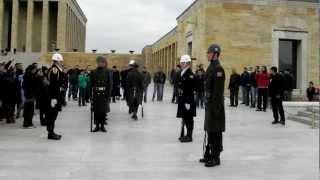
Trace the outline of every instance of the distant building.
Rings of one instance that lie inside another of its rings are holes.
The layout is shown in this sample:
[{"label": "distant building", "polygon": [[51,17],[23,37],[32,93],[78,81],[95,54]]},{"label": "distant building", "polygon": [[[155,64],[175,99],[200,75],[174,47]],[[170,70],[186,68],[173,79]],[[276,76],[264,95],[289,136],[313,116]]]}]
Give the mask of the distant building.
[{"label": "distant building", "polygon": [[3,51],[7,50],[8,51],[20,53],[42,53],[51,52],[58,48],[62,51],[72,51],[76,49],[79,51],[85,51],[86,31],[86,27],[87,19],[78,4],[76,0],[0,0],[0,49]]},{"label": "distant building", "polygon": [[223,52],[221,59],[224,66],[229,75],[232,68],[236,68],[241,73],[244,66],[266,65],[270,67],[274,65],[279,67],[282,71],[287,69],[291,70],[296,79],[296,88],[298,93],[303,93],[306,88],[309,81],[313,81],[319,84],[320,75],[319,72],[320,63],[319,58],[319,39],[320,35],[319,30],[319,7],[318,0],[222,0],[196,0],[193,4],[182,13],[177,19],[177,26],[171,31],[152,45],[152,54],[146,63],[150,69],[154,71],[159,66],[163,66],[167,74],[178,63],[179,57],[184,54],[189,54],[194,58],[193,67],[199,64],[208,65],[206,54],[208,46],[212,43],[217,43],[222,46]]}]

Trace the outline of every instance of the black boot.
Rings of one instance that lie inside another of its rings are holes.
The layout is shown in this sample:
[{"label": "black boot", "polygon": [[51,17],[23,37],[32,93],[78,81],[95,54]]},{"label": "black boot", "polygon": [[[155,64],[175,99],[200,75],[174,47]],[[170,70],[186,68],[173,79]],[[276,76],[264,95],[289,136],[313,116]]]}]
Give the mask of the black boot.
[{"label": "black boot", "polygon": [[137,115],[136,114],[135,112],[132,117],[132,119],[137,121],[138,119]]},{"label": "black boot", "polygon": [[206,147],[206,148],[203,158],[202,158],[198,161],[201,163],[207,163],[210,157],[210,149],[208,144]]},{"label": "black boot", "polygon": [[193,130],[191,129],[186,130],[188,131],[187,134],[187,136],[186,136],[182,138],[181,137],[181,142],[184,143],[188,143],[193,141],[192,136]]},{"label": "black boot", "polygon": [[99,124],[97,124],[95,128],[92,132],[98,132],[99,130]]},{"label": "black boot", "polygon": [[205,167],[214,167],[220,165],[220,159],[218,155],[214,153],[214,148],[211,144],[210,146],[210,154],[208,160],[205,164]]},{"label": "black boot", "polygon": [[106,133],[107,131],[102,123],[101,128],[101,132],[102,132]]},{"label": "black boot", "polygon": [[49,133],[48,135],[48,139],[51,140],[61,140],[61,137],[63,136],[53,133]]}]

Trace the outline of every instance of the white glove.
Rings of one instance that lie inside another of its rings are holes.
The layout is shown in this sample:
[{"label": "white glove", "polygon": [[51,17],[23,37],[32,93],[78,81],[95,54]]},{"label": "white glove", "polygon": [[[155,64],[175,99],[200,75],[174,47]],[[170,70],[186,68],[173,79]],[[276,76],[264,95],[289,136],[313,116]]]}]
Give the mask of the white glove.
[{"label": "white glove", "polygon": [[51,102],[51,107],[55,107],[57,104],[57,100],[56,99],[52,99]]},{"label": "white glove", "polygon": [[190,104],[185,104],[185,108],[188,110],[190,110],[191,106]]}]

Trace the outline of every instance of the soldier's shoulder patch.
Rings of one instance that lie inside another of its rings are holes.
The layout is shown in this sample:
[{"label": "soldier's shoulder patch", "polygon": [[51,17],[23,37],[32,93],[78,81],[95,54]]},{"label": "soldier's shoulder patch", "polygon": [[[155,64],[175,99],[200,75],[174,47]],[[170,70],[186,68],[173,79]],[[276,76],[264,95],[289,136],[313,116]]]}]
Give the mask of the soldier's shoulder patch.
[{"label": "soldier's shoulder patch", "polygon": [[53,74],[57,74],[58,73],[58,69],[55,67],[53,67],[52,70]]},{"label": "soldier's shoulder patch", "polygon": [[223,77],[223,72],[217,72],[217,77]]}]

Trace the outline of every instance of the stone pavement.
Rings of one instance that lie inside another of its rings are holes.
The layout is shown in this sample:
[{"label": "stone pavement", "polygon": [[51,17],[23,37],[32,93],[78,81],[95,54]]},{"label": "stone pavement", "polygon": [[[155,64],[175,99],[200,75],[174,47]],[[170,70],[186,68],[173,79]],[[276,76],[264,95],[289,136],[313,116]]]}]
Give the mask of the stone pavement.
[{"label": "stone pavement", "polygon": [[171,180],[188,179],[211,180],[318,180],[319,131],[310,128],[309,126],[289,121],[286,127],[271,125],[272,117],[271,112],[263,113],[258,113],[243,107],[236,109],[227,108],[227,131],[224,136],[225,150],[222,155],[222,166],[215,168],[206,168],[197,161],[202,155],[203,131],[203,121],[204,111],[200,110],[196,119],[195,126],[194,142],[190,144],[182,144],[178,142],[180,120],[175,118],[176,106],[169,103],[170,95],[168,92],[164,103],[150,102],[145,105],[145,118],[135,122],[130,119],[127,113],[127,108],[124,102],[111,105],[112,111],[109,117],[108,133],[89,133],[89,125],[90,119],[89,106],[79,108],[76,103],[70,102],[68,107],[60,114],[57,123],[57,131],[63,135],[62,142],[47,141],[45,128],[39,127],[38,115],[33,119],[38,128],[29,130],[23,129],[21,119],[16,125],[7,125],[2,122],[0,124],[0,180],[120,180],[124,179],[129,180]]}]

